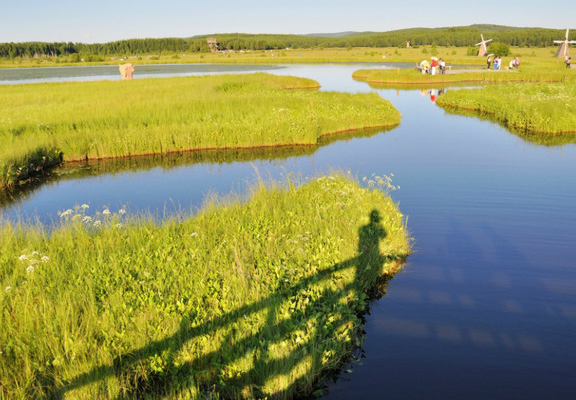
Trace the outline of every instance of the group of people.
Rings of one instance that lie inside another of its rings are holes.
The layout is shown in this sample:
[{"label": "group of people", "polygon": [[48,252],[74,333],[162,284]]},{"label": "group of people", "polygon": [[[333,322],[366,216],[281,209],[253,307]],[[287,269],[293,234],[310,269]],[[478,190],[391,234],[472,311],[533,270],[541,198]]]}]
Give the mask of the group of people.
[{"label": "group of people", "polygon": [[433,57],[430,64],[426,59],[420,63],[420,69],[423,74],[428,74],[435,75],[437,72],[441,74],[445,74],[446,70],[446,63],[442,58],[438,59]]},{"label": "group of people", "polygon": [[[492,61],[492,55],[489,55],[487,59],[487,69],[490,69],[492,64],[493,64],[493,68],[494,70],[498,70],[502,69],[502,59],[500,56],[496,56]],[[518,57],[516,57],[510,61],[509,66],[510,69],[514,69],[519,67],[520,66],[520,62]]]}]

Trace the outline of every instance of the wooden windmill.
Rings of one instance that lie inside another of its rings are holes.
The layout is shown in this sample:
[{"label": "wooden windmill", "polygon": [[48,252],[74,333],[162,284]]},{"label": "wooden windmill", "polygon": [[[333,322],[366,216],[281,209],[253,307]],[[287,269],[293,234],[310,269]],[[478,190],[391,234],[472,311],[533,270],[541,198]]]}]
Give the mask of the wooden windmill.
[{"label": "wooden windmill", "polygon": [[559,44],[560,44],[560,46],[557,51],[555,55],[555,57],[561,58],[565,58],[569,56],[569,44],[576,44],[576,41],[572,40],[571,42],[569,39],[569,29],[567,29],[566,32],[565,40],[555,40],[554,43]]},{"label": "wooden windmill", "polygon": [[488,53],[486,44],[492,41],[492,39],[485,40],[482,34],[481,35],[481,42],[476,44],[476,46],[480,46],[480,47],[478,55],[479,57],[483,57],[487,55]]}]

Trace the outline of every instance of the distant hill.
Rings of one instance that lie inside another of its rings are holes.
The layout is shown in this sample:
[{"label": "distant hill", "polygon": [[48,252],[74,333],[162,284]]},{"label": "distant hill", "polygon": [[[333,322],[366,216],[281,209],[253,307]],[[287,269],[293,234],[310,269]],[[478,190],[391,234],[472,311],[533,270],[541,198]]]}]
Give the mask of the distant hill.
[{"label": "distant hill", "polygon": [[354,36],[361,36],[392,34],[404,34],[428,32],[458,30],[475,30],[484,33],[504,32],[509,31],[514,31],[530,29],[539,30],[544,28],[513,27],[501,25],[487,24],[474,24],[469,26],[451,27],[429,28],[419,27],[388,31],[379,32],[371,31],[356,32],[352,31],[332,33],[312,33],[304,35],[305,36],[333,38],[338,38]]},{"label": "distant hill", "polygon": [[305,36],[318,37],[337,38],[342,37],[349,36],[353,34],[357,34],[359,32],[355,32],[349,31],[348,32],[330,33],[312,33],[304,35]]}]

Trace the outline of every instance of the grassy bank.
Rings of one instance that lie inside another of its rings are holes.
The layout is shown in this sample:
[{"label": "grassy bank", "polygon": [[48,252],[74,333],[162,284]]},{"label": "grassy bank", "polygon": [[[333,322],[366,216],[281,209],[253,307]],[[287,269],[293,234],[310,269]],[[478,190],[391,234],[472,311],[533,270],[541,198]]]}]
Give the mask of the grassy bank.
[{"label": "grassy bank", "polygon": [[564,82],[568,81],[572,82],[576,82],[576,74],[569,70],[559,68],[554,70],[543,68],[534,68],[528,69],[522,68],[518,70],[500,70],[502,71],[468,69],[457,73],[440,74],[432,75],[420,73],[415,69],[396,69],[392,70],[374,69],[358,70],[353,73],[354,79],[372,84],[403,85],[420,85],[429,86],[433,84],[476,83],[482,84],[487,83],[520,82]]},{"label": "grassy bank", "polygon": [[576,83],[539,84],[531,83],[518,83],[516,84],[496,85],[479,89],[449,91],[437,100],[436,104],[442,107],[453,110],[474,111],[480,115],[485,114],[490,115],[507,128],[516,129],[531,133],[538,133],[559,134],[576,132]]},{"label": "grassy bank", "polygon": [[576,104],[575,100],[576,90],[576,75],[574,71],[557,66],[553,69],[541,60],[519,70],[485,71],[465,70],[458,73],[439,75],[422,74],[414,69],[396,70],[385,70],[379,69],[354,71],[353,77],[358,80],[367,82],[373,87],[391,87],[396,88],[419,87],[443,87],[450,85],[473,83],[481,85],[492,84],[479,89],[451,90],[437,100],[436,104],[453,112],[473,112],[477,115],[487,115],[511,130],[518,132],[525,138],[528,133],[532,142],[551,144],[574,142],[572,135],[553,140],[537,138],[534,134],[568,134],[576,132]]},{"label": "grassy bank", "polygon": [[145,154],[157,154],[204,149],[243,148],[314,144],[324,135],[362,128],[391,126],[399,123],[400,115],[390,104],[375,94],[362,94],[354,95],[303,90],[284,90],[290,89],[318,87],[318,83],[309,79],[259,74],[134,80],[125,82],[113,81],[4,86],[0,94],[0,107],[3,111],[0,121],[0,141],[4,144],[0,149],[0,187],[15,184],[20,178],[18,171],[25,168],[41,149],[48,153],[63,153],[63,161],[115,157]]},{"label": "grassy bank", "polygon": [[194,216],[155,223],[144,217],[130,218],[117,210],[92,210],[85,206],[61,213],[62,225],[49,234],[40,227],[16,226],[5,223],[0,227],[0,326],[0,397],[14,399],[55,397],[69,399],[100,398],[205,398],[210,393],[221,398],[289,397],[313,392],[328,372],[342,365],[359,341],[361,318],[377,285],[395,272],[409,252],[409,241],[402,216],[390,198],[372,187],[364,190],[350,177],[338,174],[315,179],[304,185],[280,184],[254,187],[247,202],[232,199],[212,201]]}]

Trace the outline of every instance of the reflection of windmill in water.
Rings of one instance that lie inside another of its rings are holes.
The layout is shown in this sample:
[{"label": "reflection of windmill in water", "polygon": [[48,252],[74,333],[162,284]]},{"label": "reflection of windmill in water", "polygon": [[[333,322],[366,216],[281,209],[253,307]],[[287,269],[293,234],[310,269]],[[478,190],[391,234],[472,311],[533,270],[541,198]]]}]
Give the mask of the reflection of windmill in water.
[{"label": "reflection of windmill in water", "polygon": [[476,46],[480,46],[480,47],[478,55],[479,57],[483,57],[487,55],[488,53],[486,44],[492,41],[492,39],[485,40],[482,34],[481,35],[481,42],[476,44]]},{"label": "reflection of windmill in water", "polygon": [[575,40],[570,41],[569,38],[569,29],[566,30],[565,40],[555,40],[554,43],[559,44],[561,44],[557,51],[555,55],[555,57],[561,58],[565,58],[569,56],[569,44],[576,44]]}]

